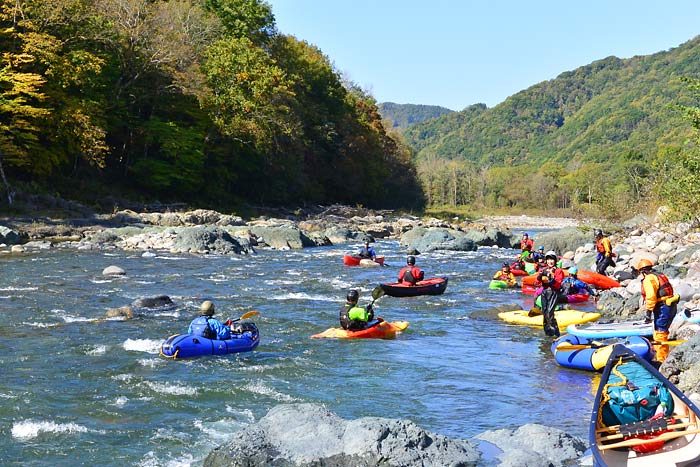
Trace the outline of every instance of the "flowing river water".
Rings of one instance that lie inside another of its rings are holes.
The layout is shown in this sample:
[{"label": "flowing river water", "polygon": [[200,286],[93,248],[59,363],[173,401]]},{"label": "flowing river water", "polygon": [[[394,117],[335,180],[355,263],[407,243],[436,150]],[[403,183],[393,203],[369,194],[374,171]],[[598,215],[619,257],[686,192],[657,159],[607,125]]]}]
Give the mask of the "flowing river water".
[{"label": "flowing river water", "polygon": [[[376,284],[393,281],[406,257],[396,241],[379,241],[374,248],[386,257],[386,268],[343,267],[342,256],[350,246],[308,248],[301,251],[259,251],[257,255],[207,257],[162,253],[152,258],[118,250],[84,251],[61,248],[0,257],[0,460],[3,465],[39,465],[166,466],[199,465],[212,448],[227,441],[235,431],[265,415],[275,405],[296,402],[317,402],[346,419],[373,416],[410,419],[426,429],[452,437],[468,438],[490,429],[513,428],[528,423],[542,423],[585,438],[596,375],[557,367],[549,350],[550,342],[539,329],[508,325],[497,318],[496,308],[508,303],[530,308],[532,299],[516,290],[496,291],[487,289],[488,280],[504,260],[514,258],[517,251],[485,248],[475,252],[434,252],[417,257],[426,277],[449,276],[447,291],[442,296],[405,298],[382,297],[375,305],[375,313],[385,319],[410,321],[409,329],[394,340],[349,340],[309,339],[310,335],[338,325],[338,313],[348,288],[358,288],[364,305]],[[253,309],[262,313],[253,319],[260,329],[262,341],[256,351],[234,355],[173,361],[159,356],[160,343],[170,335],[184,332],[204,299],[215,301],[218,319],[237,317]],[[177,305],[171,309],[137,310],[137,318],[130,320],[104,320],[105,310],[130,304],[134,299],[168,294]],[[124,268],[126,276],[104,277],[101,270],[111,265]]]}]

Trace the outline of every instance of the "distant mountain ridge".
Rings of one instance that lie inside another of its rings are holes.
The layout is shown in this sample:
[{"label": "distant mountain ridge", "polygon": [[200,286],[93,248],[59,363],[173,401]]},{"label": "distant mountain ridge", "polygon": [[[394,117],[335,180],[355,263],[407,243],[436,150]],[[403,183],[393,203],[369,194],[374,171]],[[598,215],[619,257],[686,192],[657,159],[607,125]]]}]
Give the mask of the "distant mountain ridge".
[{"label": "distant mountain ridge", "polygon": [[459,112],[446,113],[438,118],[414,124],[404,131],[405,140],[417,151],[417,158],[430,157],[469,161],[490,166],[539,166],[547,162],[557,162],[568,168],[588,162],[614,164],[617,156],[632,152],[645,159],[654,156],[660,145],[681,144],[691,134],[690,129],[673,104],[688,104],[684,85],[679,78],[685,76],[700,77],[700,36],[675,48],[650,55],[621,59],[612,56],[561,74],[557,78],[534,85],[511,96],[493,108],[480,104],[473,105]]},{"label": "distant mountain ridge", "polygon": [[454,111],[441,106],[412,104],[398,104],[391,102],[378,103],[379,112],[383,119],[390,121],[393,128],[404,130],[416,124],[440,117],[450,113],[454,113]]}]

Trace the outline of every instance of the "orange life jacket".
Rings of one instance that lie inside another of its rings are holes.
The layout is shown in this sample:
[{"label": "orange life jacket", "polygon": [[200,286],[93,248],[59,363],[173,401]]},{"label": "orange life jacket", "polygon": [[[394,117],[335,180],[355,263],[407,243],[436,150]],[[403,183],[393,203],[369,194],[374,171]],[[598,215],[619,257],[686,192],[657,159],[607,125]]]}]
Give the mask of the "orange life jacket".
[{"label": "orange life jacket", "polygon": [[[665,274],[661,273],[653,272],[647,273],[656,276],[659,283],[659,286],[657,292],[657,298],[661,299],[673,296],[674,294],[673,288],[669,280]],[[642,289],[642,296],[646,301],[645,291],[643,286]]]}]

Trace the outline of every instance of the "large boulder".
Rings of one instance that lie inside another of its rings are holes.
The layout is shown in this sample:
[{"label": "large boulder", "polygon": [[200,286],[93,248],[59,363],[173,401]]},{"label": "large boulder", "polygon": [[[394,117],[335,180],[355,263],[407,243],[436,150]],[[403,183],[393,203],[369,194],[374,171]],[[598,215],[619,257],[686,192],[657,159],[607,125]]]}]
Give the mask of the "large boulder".
[{"label": "large boulder", "polygon": [[500,466],[536,467],[547,466],[555,467],[568,465],[572,465],[571,461],[580,458],[587,448],[586,440],[569,435],[561,430],[536,424],[528,424],[515,429],[502,429],[484,432],[476,437],[495,445],[504,452],[499,456]]},{"label": "large boulder", "polygon": [[545,247],[545,251],[553,250],[559,254],[569,250],[575,251],[580,246],[591,241],[591,236],[590,232],[586,233],[575,227],[568,227],[554,231],[540,233],[536,233],[533,238],[534,243],[536,248],[541,245]]},{"label": "large boulder", "polygon": [[451,439],[444,436],[428,432],[409,421],[372,417],[367,417],[349,421],[339,417],[318,404],[301,403],[278,406],[270,410],[260,421],[237,432],[231,441],[213,450],[204,461],[204,467],[237,467],[258,466],[291,467],[312,466],[345,467],[370,466],[395,467],[438,466],[466,467],[478,465],[480,454],[474,441]]},{"label": "large boulder", "polygon": [[300,249],[307,247],[315,246],[314,242],[298,228],[293,226],[270,226],[252,225],[249,230],[258,238],[258,242],[261,242],[273,248],[282,250],[293,249]]},{"label": "large boulder", "polygon": [[21,243],[22,239],[19,233],[9,228],[4,226],[0,226],[0,243],[3,243],[7,245],[12,245]]},{"label": "large boulder", "polygon": [[401,239],[401,244],[407,244],[409,250],[416,250],[424,253],[436,250],[467,251],[477,251],[477,244],[472,240],[466,237],[464,233],[452,229],[438,228],[432,229],[421,229],[423,235],[416,237],[413,231],[406,232]]},{"label": "large boulder", "polygon": [[198,227],[185,228],[178,230],[172,246],[174,252],[209,254],[220,254],[222,255],[248,253],[237,239],[233,237],[226,231],[219,227],[207,226],[196,226]]}]

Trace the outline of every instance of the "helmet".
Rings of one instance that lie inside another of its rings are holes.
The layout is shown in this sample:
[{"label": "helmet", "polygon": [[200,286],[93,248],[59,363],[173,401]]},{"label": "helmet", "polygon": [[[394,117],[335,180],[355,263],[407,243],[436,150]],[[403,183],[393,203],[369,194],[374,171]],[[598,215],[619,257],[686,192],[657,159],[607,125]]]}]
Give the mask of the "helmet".
[{"label": "helmet", "polygon": [[544,247],[545,246],[541,245],[538,247],[538,251],[544,251]]},{"label": "helmet", "polygon": [[202,303],[200,307],[202,314],[208,316],[213,316],[215,311],[215,306],[211,301],[207,300]]},{"label": "helmet", "polygon": [[357,290],[353,289],[348,291],[347,296],[347,301],[350,303],[356,304],[358,302],[359,298],[359,294]]},{"label": "helmet", "polygon": [[529,237],[528,233],[526,232],[524,232],[523,235],[523,237]]},{"label": "helmet", "polygon": [[578,268],[575,266],[573,266],[568,269],[568,271],[569,275],[573,275],[575,276],[578,272]]},{"label": "helmet", "polygon": [[365,240],[364,243],[365,246],[369,246],[370,243],[369,240]]},{"label": "helmet", "polygon": [[410,265],[415,265],[415,256],[411,256],[413,255],[407,257],[407,264]]},{"label": "helmet", "polygon": [[637,266],[637,270],[641,270],[647,268],[649,269],[653,267],[653,263],[649,260],[647,259],[643,259],[641,260],[640,260]]},{"label": "helmet", "polygon": [[557,258],[558,260],[556,252],[552,250],[549,250],[545,255],[545,259],[552,258],[556,260]]},{"label": "helmet", "polygon": [[596,229],[595,232],[595,236],[598,237],[602,237],[603,235],[603,234],[602,230],[598,229]]},{"label": "helmet", "polygon": [[502,268],[504,268],[508,270],[510,270],[510,265],[506,262],[505,261],[502,265]]}]

